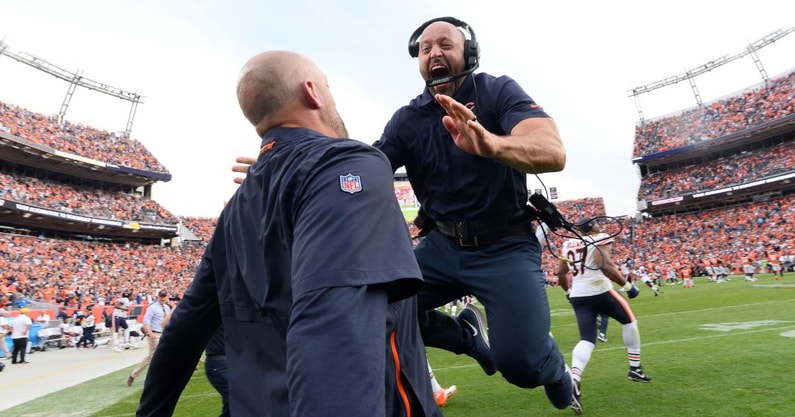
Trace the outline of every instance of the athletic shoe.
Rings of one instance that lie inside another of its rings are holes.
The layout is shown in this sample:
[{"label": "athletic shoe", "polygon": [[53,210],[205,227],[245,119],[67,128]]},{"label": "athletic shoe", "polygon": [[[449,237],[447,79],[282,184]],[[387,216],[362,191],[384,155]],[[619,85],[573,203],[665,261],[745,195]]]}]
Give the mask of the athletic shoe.
[{"label": "athletic shoe", "polygon": [[127,387],[131,387],[133,383],[135,378],[131,375],[127,377],[126,383]]},{"label": "athletic shoe", "polygon": [[572,397],[571,401],[570,406],[576,415],[582,414],[583,408],[582,409],[581,399],[580,382],[575,380],[573,383],[573,388]]},{"label": "athletic shoe", "polygon": [[569,366],[564,364],[565,366],[565,372],[562,378],[557,382],[545,385],[544,387],[545,393],[554,407],[558,409],[564,409],[572,405],[575,398],[574,395],[574,385]]},{"label": "athletic shoe", "polygon": [[469,303],[459,314],[456,319],[463,328],[471,332],[473,337],[472,348],[467,354],[477,360],[484,372],[488,375],[493,375],[496,371],[496,366],[490,352],[490,347],[485,318],[478,308]]},{"label": "athletic shoe", "polygon": [[598,340],[602,342],[606,342],[609,340],[605,337],[607,336],[603,333],[599,333],[597,337]]},{"label": "athletic shoe", "polygon": [[435,401],[438,407],[442,407],[446,405],[446,401],[451,397],[455,395],[457,391],[456,385],[452,385],[447,388],[443,388],[438,391],[434,393]]},{"label": "athletic shoe", "polygon": [[645,383],[651,382],[651,377],[646,375],[641,367],[631,368],[628,374],[628,379],[633,381],[640,382],[647,382]]}]

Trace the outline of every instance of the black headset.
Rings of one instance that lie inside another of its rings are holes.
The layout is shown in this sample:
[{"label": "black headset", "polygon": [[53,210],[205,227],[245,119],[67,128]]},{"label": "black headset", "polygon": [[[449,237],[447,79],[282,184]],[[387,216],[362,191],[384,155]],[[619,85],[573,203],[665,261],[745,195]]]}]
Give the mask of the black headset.
[{"label": "black headset", "polygon": [[424,23],[413,32],[408,43],[408,48],[410,56],[415,58],[419,56],[419,38],[424,30],[431,24],[437,22],[447,22],[466,31],[469,35],[470,39],[465,40],[464,49],[464,60],[466,64],[465,72],[468,73],[473,71],[478,67],[480,52],[476,36],[472,28],[465,22],[452,17],[439,17],[428,21]]}]

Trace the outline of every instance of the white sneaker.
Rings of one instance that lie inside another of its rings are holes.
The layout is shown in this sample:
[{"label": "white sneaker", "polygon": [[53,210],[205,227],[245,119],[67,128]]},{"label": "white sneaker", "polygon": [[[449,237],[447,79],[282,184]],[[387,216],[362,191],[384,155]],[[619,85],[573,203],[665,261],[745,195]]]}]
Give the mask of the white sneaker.
[{"label": "white sneaker", "polygon": [[602,342],[606,342],[609,340],[605,337],[607,336],[603,333],[599,333],[597,337],[598,340]]},{"label": "white sneaker", "polygon": [[118,347],[114,347],[113,350],[116,352],[123,352],[123,350]]}]

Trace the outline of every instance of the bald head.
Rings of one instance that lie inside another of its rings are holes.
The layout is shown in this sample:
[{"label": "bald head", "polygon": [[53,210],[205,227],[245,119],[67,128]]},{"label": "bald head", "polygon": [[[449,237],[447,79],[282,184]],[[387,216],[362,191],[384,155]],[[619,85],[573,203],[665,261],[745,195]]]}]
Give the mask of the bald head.
[{"label": "bald head", "polygon": [[[324,124],[327,128],[339,122],[333,119],[338,117],[334,101],[328,89],[326,77],[312,61],[303,55],[287,51],[267,51],[252,57],[241,70],[237,87],[238,102],[244,115],[255,128],[260,136],[269,129],[276,126],[297,126],[315,129],[325,134],[333,136],[316,124]],[[332,128],[333,132],[340,136],[346,136],[348,132],[341,133]]]},{"label": "bald head", "polygon": [[[463,72],[465,68],[464,55],[464,48],[466,37],[460,28],[446,21],[437,21],[427,26],[423,31],[419,39],[419,55],[420,73],[425,81]],[[464,77],[453,81],[430,88],[431,92],[452,96],[464,81]]]}]

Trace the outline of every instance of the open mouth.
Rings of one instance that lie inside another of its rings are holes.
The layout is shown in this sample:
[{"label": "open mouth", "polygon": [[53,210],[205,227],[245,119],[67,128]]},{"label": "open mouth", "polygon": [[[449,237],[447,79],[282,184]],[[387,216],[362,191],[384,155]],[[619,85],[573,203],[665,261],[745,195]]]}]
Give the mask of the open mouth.
[{"label": "open mouth", "polygon": [[437,78],[446,76],[450,74],[450,72],[447,67],[446,67],[442,65],[435,65],[431,67],[430,74],[432,78]]}]

